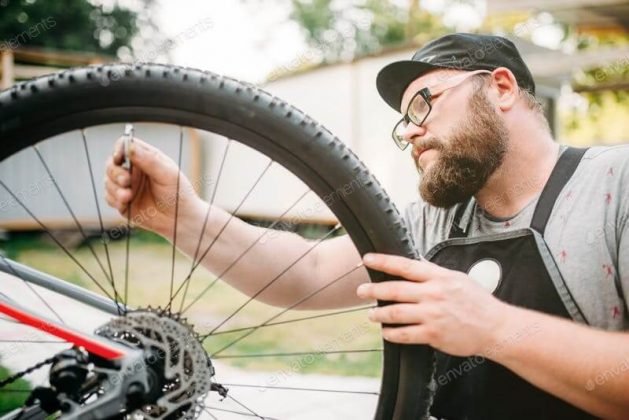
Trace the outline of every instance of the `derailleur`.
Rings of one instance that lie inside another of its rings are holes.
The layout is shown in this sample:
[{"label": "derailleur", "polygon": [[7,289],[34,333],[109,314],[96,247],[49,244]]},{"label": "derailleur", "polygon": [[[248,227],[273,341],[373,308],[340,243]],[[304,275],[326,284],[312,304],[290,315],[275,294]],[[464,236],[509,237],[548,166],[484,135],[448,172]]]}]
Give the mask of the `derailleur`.
[{"label": "derailleur", "polygon": [[61,418],[71,420],[121,418],[122,413],[132,411],[142,405],[149,390],[146,365],[141,351],[128,348],[126,357],[115,361],[109,361],[88,353],[83,348],[73,347],[56,355],[53,359],[49,375],[49,387],[36,387],[29,396],[23,408],[14,411],[3,418],[13,419],[22,418],[45,418],[46,414],[61,413]]}]

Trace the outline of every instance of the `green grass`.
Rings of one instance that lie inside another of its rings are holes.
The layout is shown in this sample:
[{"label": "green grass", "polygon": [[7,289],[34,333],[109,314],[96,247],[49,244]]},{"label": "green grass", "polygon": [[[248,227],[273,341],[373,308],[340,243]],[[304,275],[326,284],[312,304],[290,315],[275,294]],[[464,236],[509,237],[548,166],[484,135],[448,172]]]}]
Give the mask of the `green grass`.
[{"label": "green grass", "polygon": [[[364,310],[347,314],[261,328],[219,355],[243,355],[273,353],[310,353],[306,355],[283,357],[243,358],[226,358],[219,361],[237,367],[262,371],[329,374],[352,376],[379,376],[381,367],[381,353],[321,354],[320,351],[331,351],[382,348],[378,327],[368,322]],[[136,232],[131,238],[129,278],[129,304],[135,307],[165,306],[169,297],[172,247],[163,239],[149,232]],[[14,235],[5,248],[11,250],[11,257],[34,268],[101,293],[93,281],[62,252],[37,235]],[[220,281],[184,315],[200,334],[207,333],[249,298]],[[284,310],[254,301],[218,331],[258,325]],[[114,271],[114,277],[119,293],[123,290],[126,241],[123,239],[109,243],[109,251]],[[83,245],[72,252],[109,293],[113,292],[87,246]],[[205,269],[199,268],[192,277],[186,301],[186,305],[199,295],[215,277]],[[216,335],[207,339],[204,344],[210,354],[235,340],[246,332]],[[189,272],[191,261],[185,256],[177,255],[174,288],[176,289]],[[281,321],[321,314],[313,311],[289,311],[273,321]],[[106,266],[104,247],[95,239],[91,244]],[[173,310],[179,310],[179,298],[174,302]]]},{"label": "green grass", "polygon": [[[300,329],[295,328],[290,332],[286,331],[286,327],[272,326],[259,330],[218,355],[219,356],[241,356],[274,353],[306,353],[292,356],[255,358],[232,358],[218,359],[237,367],[258,370],[292,370],[298,373],[332,374],[346,376],[376,376],[380,374],[381,356],[380,352],[326,354],[326,352],[361,349],[377,349],[383,347],[376,328],[354,317],[350,319],[343,319],[344,315],[326,325],[326,321],[318,321],[319,325],[312,325],[315,321],[304,322]],[[242,331],[211,337],[204,344],[210,355],[247,333]],[[298,340],[293,339],[295,335],[301,336]],[[299,341],[299,346],[292,344]]]},{"label": "green grass", "polygon": [[[0,392],[0,416],[14,409],[22,406],[30,394],[27,392],[20,392],[22,391],[31,389],[30,383],[23,379],[18,379],[17,381],[3,388],[3,392]],[[0,366],[0,380],[6,379],[8,377],[13,374],[9,370],[2,366]]]},{"label": "green grass", "polygon": [[18,259],[21,254],[35,248],[41,251],[49,251],[54,252],[59,248],[51,241],[47,240],[48,238],[46,234],[38,232],[24,232],[17,235],[13,235],[9,241],[3,242],[0,243],[0,247],[5,253],[8,258],[14,259]]},{"label": "green grass", "polygon": [[[134,245],[145,244],[159,244],[169,246],[169,242],[162,237],[152,232],[147,231],[143,230],[133,230],[132,233],[132,240]],[[98,243],[96,240],[92,242]]]}]

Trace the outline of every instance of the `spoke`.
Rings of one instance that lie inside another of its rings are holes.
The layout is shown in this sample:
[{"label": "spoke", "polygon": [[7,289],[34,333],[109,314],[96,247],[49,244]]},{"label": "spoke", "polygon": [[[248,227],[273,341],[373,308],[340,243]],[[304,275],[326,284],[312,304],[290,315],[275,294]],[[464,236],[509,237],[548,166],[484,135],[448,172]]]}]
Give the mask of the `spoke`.
[{"label": "spoke", "polygon": [[193,269],[197,261],[201,247],[203,236],[208,223],[211,210],[215,200],[218,188],[223,171],[226,160],[232,140],[228,140],[228,142],[226,146],[222,157],[217,176],[216,182],[214,186],[208,208],[206,212],[204,220],[195,252],[192,261],[191,270]]},{"label": "spoke", "polygon": [[254,414],[237,411],[228,409],[209,406],[206,406],[206,408],[211,409],[217,411],[225,412],[242,415],[243,416],[256,417],[261,418],[265,420],[277,420],[277,419],[270,417],[261,417]]},{"label": "spoke", "polygon": [[21,323],[13,319],[6,318],[3,316],[1,316],[0,319],[0,321],[2,321],[17,324],[21,324]]},{"label": "spoke", "polygon": [[[129,276],[129,260],[130,248],[131,226],[131,212],[132,200],[128,206],[127,212],[126,223],[126,228],[127,236],[125,242],[125,265],[124,298],[124,302],[125,308],[128,307],[128,288],[129,284],[128,280]],[[131,168],[128,170],[131,171]]]},{"label": "spoke", "polygon": [[[199,236],[199,238],[192,262],[190,271],[193,271],[200,251],[202,242],[207,226],[216,195],[226,159],[232,140],[228,139],[228,141],[224,151],[218,171],[217,178],[205,216],[204,221]],[[189,287],[191,276],[189,275],[180,286],[175,294],[175,297],[183,285],[185,284],[184,292],[180,303],[179,312],[181,312],[183,308]],[[169,303],[168,308],[172,303],[173,297]]]},{"label": "spoke", "polygon": [[[107,239],[105,237],[105,232],[102,215],[99,202],[98,197],[91,159],[84,129],[81,129],[81,135],[89,171],[93,195],[98,217],[100,229],[100,236],[103,242],[111,283],[114,292],[114,296],[118,299],[120,298],[119,294],[116,289],[114,276]],[[117,305],[119,315],[121,315],[121,309],[119,305]]]},{"label": "spoke", "polygon": [[244,327],[212,333],[205,334],[200,337],[200,341],[203,341],[210,337],[214,337],[220,335],[249,330],[253,329],[257,327],[263,328],[273,326],[286,324],[305,321],[306,320],[328,317],[349,313],[361,311],[374,308],[378,306],[372,305],[344,310],[321,314],[299,318],[282,321],[273,322],[264,325],[256,326]]},{"label": "spoke", "polygon": [[76,258],[50,231],[18,197],[14,193],[1,179],[0,184],[12,197],[35,221],[50,237],[61,249],[99,288],[103,293],[115,303],[117,302],[94,277]]},{"label": "spoke", "polygon": [[[96,253],[77,217],[66,198],[47,164],[37,146],[32,146],[32,148],[35,152],[46,172],[50,178],[54,186],[65,206],[72,218],[85,243],[108,281],[113,285],[112,281],[100,259]],[[114,287],[113,291],[117,302],[118,297],[117,292]]]},{"label": "spoke", "polygon": [[65,324],[65,322],[62,318],[42,296],[36,291],[32,285],[28,282],[20,275],[16,271],[10,263],[10,260],[0,254],[0,256],[15,277],[21,279],[23,282],[36,296],[55,316],[61,323]]},{"label": "spoke", "polygon": [[245,195],[228,219],[212,242],[205,250],[201,256],[194,265],[191,270],[190,276],[195,269],[200,265],[201,261],[205,258],[215,242],[220,236],[224,230],[231,221],[235,216],[247,199],[251,194],[272,165],[275,161],[270,160],[267,165],[260,174],[249,190]]},{"label": "spoke", "polygon": [[[273,163],[271,159],[267,165],[258,177],[250,189],[245,195],[236,208],[225,223],[218,232],[216,236],[202,254],[198,261],[194,264],[190,271],[184,280],[185,281],[189,280],[193,273],[207,255],[221,235],[233,219],[241,207],[267,172]],[[194,303],[196,303],[201,296],[198,296],[195,300],[182,311],[181,312],[182,314],[186,312]]]},{"label": "spoke", "polygon": [[[213,287],[215,283],[222,279],[227,272],[228,272],[257,244],[281,221],[283,217],[299,203],[311,190],[307,190],[288,208],[266,229],[255,239],[253,243],[248,246],[235,260],[230,263],[228,267],[223,270],[206,288],[202,293],[203,295]],[[182,300],[180,309],[180,313],[183,313],[181,307],[183,307],[184,300]]]},{"label": "spoke", "polygon": [[218,418],[213,414],[209,411],[207,407],[204,407],[203,410],[209,415],[210,415],[211,418],[215,420],[218,420]]},{"label": "spoke", "polygon": [[[300,202],[311,190],[307,190],[288,208],[270,225],[265,229],[263,233],[256,238],[253,243],[248,246],[235,260],[230,263],[228,267],[221,272],[206,288],[203,292],[204,293],[208,290],[213,287],[215,283],[222,279],[224,275],[228,272],[257,244],[279,223],[281,222],[282,218]],[[184,302],[184,300],[182,299],[180,310],[181,313]],[[184,298],[185,300],[185,293]]]},{"label": "spoke", "polygon": [[245,405],[239,401],[229,394],[227,394],[228,399],[229,398],[245,409],[253,415],[259,418],[264,420],[266,418],[261,416]]},{"label": "spoke", "polygon": [[[258,296],[262,293],[283,276],[287,272],[311,252],[325,240],[340,229],[342,225],[336,224],[338,225],[321,238],[316,241],[313,245],[294,261],[290,264],[263,287],[254,294],[226,318],[211,330],[210,335],[231,319]],[[214,283],[218,280],[216,279]]]},{"label": "spoke", "polygon": [[236,384],[224,383],[223,386],[234,387],[252,388],[275,389],[280,390],[303,391],[318,392],[337,393],[348,394],[371,395],[379,395],[379,392],[367,391],[360,391],[338,390],[331,389],[309,388],[292,387],[274,386],[259,385],[243,384]]},{"label": "spoke", "polygon": [[251,330],[224,346],[217,351],[213,353],[211,357],[213,357],[218,354],[234,345],[245,338],[249,336],[259,329],[270,323],[288,311],[296,307],[314,296],[347,276],[360,268],[365,266],[361,262],[349,271],[334,279],[325,285],[314,291],[305,297],[301,299],[292,305],[284,309],[273,316],[263,323],[255,327]]},{"label": "spoke", "polygon": [[382,349],[360,349],[356,350],[346,350],[324,351],[320,351],[279,353],[245,354],[247,355],[228,355],[220,356],[212,355],[211,358],[218,359],[229,359],[254,358],[277,357],[305,356],[308,355],[331,354],[363,353],[376,352],[382,352]]},{"label": "spoke", "polygon": [[172,302],[174,285],[175,266],[176,250],[178,221],[179,201],[180,190],[181,170],[182,152],[183,142],[183,128],[184,127],[180,126],[180,132],[178,150],[178,165],[177,182],[175,200],[175,212],[174,229],[172,250],[171,267],[171,275],[170,284],[169,301],[168,308],[170,308],[170,302]]},{"label": "spoke", "polygon": [[[126,222],[126,229],[127,235],[125,243],[125,264],[124,287],[124,305],[126,309],[128,306],[129,266],[130,245],[131,231],[131,216],[133,201],[133,196],[128,205],[127,209]],[[133,165],[130,165],[128,170],[131,179],[133,169]]]}]

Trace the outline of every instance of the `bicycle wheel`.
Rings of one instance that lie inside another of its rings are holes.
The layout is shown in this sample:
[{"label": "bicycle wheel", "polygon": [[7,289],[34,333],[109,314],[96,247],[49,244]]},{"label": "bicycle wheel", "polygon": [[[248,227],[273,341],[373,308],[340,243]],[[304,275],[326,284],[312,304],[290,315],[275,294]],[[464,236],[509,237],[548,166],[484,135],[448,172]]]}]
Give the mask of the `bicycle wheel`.
[{"label": "bicycle wheel", "polygon": [[[81,263],[53,228],[58,220],[42,220],[33,209],[43,205],[54,196],[63,200],[66,221],[71,215],[84,243],[89,230],[79,214],[83,205],[98,209],[99,223],[92,221],[101,236],[111,238],[111,229],[102,221],[102,198],[91,197],[101,188],[96,186],[94,167],[105,158],[90,155],[90,148],[111,151],[111,142],[105,148],[89,134],[101,132],[111,136],[120,131],[123,123],[134,122],[146,132],[168,132],[172,137],[169,146],[181,162],[182,139],[189,129],[199,130],[213,145],[220,139],[228,144],[237,143],[264,155],[274,164],[284,167],[324,202],[352,240],[359,253],[380,252],[416,257],[411,241],[396,209],[378,183],[354,154],[328,131],[297,109],[251,85],[211,73],[171,66],[147,65],[112,65],[75,69],[21,83],[0,94],[0,161],[0,174],[4,190],[3,213],[19,207],[22,212],[26,211],[38,229],[45,231],[75,265],[74,283],[88,282],[84,272],[90,268],[104,275],[101,287],[89,286],[99,294],[150,312],[150,292],[145,287],[137,299],[123,299],[123,292],[116,290],[107,241],[87,248],[99,264]],[[430,384],[433,370],[433,351],[425,346],[405,346],[382,341],[380,383],[375,412],[376,419],[426,419],[431,399]],[[67,197],[55,174],[67,169],[73,167],[72,188],[83,185],[85,193],[73,202]],[[121,236],[127,245],[119,260],[128,274],[130,233],[124,232]],[[301,318],[324,318],[331,322],[347,310]],[[245,217],[239,201],[233,201],[230,210],[239,217]],[[41,311],[53,311],[55,306],[38,297]],[[376,282],[388,280],[383,274],[369,271],[370,280]],[[35,266],[45,257],[33,256],[33,262],[24,256],[23,265]],[[245,405],[243,415],[263,417]],[[202,340],[216,335],[196,329]],[[225,414],[206,407],[213,419]],[[15,278],[16,274],[5,262],[3,271]],[[80,163],[73,157],[80,150],[85,162]],[[349,193],[342,193],[347,185],[359,185]],[[2,219],[0,227],[10,228],[10,223]],[[193,259],[193,267],[186,281],[199,263]],[[78,167],[90,169],[77,175]],[[128,317],[133,311],[121,313],[121,318]],[[338,227],[322,236],[338,233]],[[59,169],[50,168],[55,158]],[[173,290],[171,278],[169,313]],[[198,151],[188,151],[189,156],[199,155]],[[176,322],[186,323],[181,318],[171,317]],[[15,339],[22,347],[28,341]],[[35,171],[33,161],[42,166]]]}]

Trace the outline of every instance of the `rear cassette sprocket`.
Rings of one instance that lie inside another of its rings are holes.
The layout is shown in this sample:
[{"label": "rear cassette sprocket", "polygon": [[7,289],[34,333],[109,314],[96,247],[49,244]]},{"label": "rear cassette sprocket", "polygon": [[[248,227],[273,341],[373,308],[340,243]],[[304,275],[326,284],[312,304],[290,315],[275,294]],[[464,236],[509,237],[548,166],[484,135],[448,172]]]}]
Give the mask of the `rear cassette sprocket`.
[{"label": "rear cassette sprocket", "polygon": [[209,358],[192,326],[177,315],[158,309],[147,308],[133,311],[112,320],[98,329],[96,333],[111,340],[138,348],[145,352],[145,361],[152,387],[148,397],[149,401],[140,408],[129,414],[131,418],[162,419],[196,419],[203,409],[203,402],[211,387],[211,379],[215,373]]}]

